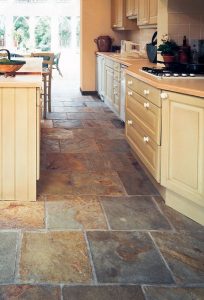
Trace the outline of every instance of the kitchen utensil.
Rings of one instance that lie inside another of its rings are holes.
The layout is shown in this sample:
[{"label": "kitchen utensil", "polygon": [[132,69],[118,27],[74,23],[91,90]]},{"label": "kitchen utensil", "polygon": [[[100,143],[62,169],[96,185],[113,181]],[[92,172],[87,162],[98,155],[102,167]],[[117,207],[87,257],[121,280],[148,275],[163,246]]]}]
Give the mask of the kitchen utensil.
[{"label": "kitchen utensil", "polygon": [[157,32],[157,31],[153,33],[155,34],[153,34],[151,43],[146,44],[146,50],[149,61],[153,63],[156,63],[157,59],[157,45],[156,47],[157,42],[156,38],[157,36]]},{"label": "kitchen utensil", "polygon": [[4,56],[1,60],[0,58],[0,73],[3,74],[12,74],[14,73],[22,67],[25,63],[25,61],[15,60],[10,60],[10,54],[9,50],[5,49],[0,49],[1,53],[3,51],[7,53],[7,58],[6,60]]},{"label": "kitchen utensil", "polygon": [[109,36],[100,36],[96,39],[94,39],[94,41],[97,45],[99,53],[100,52],[109,52],[111,51],[112,41],[113,41],[111,37]]}]

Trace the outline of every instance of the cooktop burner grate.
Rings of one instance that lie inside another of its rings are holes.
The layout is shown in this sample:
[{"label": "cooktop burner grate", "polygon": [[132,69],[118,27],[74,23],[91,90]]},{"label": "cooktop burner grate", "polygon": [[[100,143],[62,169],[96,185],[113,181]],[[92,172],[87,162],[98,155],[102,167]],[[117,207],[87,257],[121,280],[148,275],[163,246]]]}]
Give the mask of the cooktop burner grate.
[{"label": "cooktop burner grate", "polygon": [[176,69],[172,70],[168,68],[159,68],[155,67],[155,68],[146,67],[142,67],[142,71],[149,74],[157,77],[168,78],[172,77],[175,78],[204,78],[204,74],[199,74],[188,72],[182,70]]}]

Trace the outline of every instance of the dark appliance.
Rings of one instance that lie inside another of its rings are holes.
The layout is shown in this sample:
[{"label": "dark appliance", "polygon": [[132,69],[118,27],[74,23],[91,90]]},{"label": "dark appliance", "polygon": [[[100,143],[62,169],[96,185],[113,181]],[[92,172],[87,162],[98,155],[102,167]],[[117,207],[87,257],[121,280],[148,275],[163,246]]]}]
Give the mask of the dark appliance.
[{"label": "dark appliance", "polygon": [[100,36],[96,39],[94,39],[94,41],[97,45],[98,51],[101,52],[109,52],[111,51],[112,43],[113,40],[112,39],[110,36]]},{"label": "dark appliance", "polygon": [[157,31],[153,34],[151,43],[146,44],[146,50],[149,61],[153,63],[156,63],[157,59],[157,38],[156,40],[157,36]]}]

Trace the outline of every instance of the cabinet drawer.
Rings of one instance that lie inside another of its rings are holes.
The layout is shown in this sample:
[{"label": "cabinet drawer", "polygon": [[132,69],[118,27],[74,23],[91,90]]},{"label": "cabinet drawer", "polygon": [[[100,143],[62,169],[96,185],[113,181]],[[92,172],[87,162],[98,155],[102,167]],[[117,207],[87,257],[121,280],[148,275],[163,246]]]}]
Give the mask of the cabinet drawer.
[{"label": "cabinet drawer", "polygon": [[114,63],[113,60],[109,59],[106,58],[105,61],[105,65],[113,69],[113,67]]},{"label": "cabinet drawer", "polygon": [[160,90],[155,88],[148,84],[129,75],[128,74],[126,78],[127,82],[127,87],[131,89],[137,93],[141,95],[156,105],[160,107],[161,107],[161,101],[160,94]]},{"label": "cabinet drawer", "polygon": [[140,95],[136,93],[129,89],[127,89],[126,106],[127,113],[129,113],[133,114],[136,120],[140,127],[142,127],[147,134],[159,145],[160,145],[161,141],[161,109]]},{"label": "cabinet drawer", "polygon": [[152,139],[151,137],[147,135],[143,129],[138,125],[137,121],[134,116],[131,113],[127,112],[126,115],[126,137],[130,145],[136,154],[141,160],[144,164],[148,170],[157,181],[158,182],[160,182],[160,148]]}]

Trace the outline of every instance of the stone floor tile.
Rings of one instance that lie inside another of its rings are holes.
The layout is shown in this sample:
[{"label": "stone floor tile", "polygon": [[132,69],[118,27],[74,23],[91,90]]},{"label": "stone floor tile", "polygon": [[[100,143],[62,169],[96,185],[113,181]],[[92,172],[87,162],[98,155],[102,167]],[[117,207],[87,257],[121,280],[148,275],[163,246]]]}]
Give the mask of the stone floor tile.
[{"label": "stone floor tile", "polygon": [[187,288],[167,287],[144,287],[144,289],[146,296],[146,300],[194,300],[203,300],[204,298],[204,288]]},{"label": "stone floor tile", "polygon": [[124,187],[122,185],[117,174],[118,173],[112,172],[111,173],[105,172],[88,172],[84,173],[80,172],[82,173],[73,173],[72,176],[72,181],[73,193],[79,195],[104,195],[117,196],[124,195],[125,193]]},{"label": "stone floor tile", "polygon": [[48,153],[46,156],[46,169],[49,170],[60,170],[77,171],[81,172],[82,171],[86,171],[90,170],[89,164],[87,159],[86,158],[85,154],[71,153]]},{"label": "stone floor tile", "polygon": [[0,201],[0,229],[9,229],[14,228],[18,229],[22,228],[31,229],[38,229],[43,228],[45,227],[44,220],[45,216],[44,203],[42,202],[21,202],[17,201],[13,202],[7,201]]},{"label": "stone floor tile", "polygon": [[14,278],[15,267],[17,238],[17,233],[13,232],[0,232],[0,283],[8,283],[13,282]]},{"label": "stone floor tile", "polygon": [[91,196],[77,196],[69,200],[63,201],[51,202],[47,202],[46,206],[47,220],[47,227],[50,229],[102,229],[107,229],[105,218],[103,214],[102,209],[99,202],[97,197]]},{"label": "stone floor tile", "polygon": [[83,128],[83,125],[81,121],[79,120],[54,120],[53,122],[53,126],[56,128],[63,128],[68,129],[79,128]]},{"label": "stone floor tile", "polygon": [[67,118],[67,114],[62,112],[60,113],[61,112],[56,113],[54,112],[50,112],[52,113],[47,113],[47,119],[50,120],[66,120]]},{"label": "stone floor tile", "polygon": [[168,264],[171,269],[178,284],[191,284],[200,283],[204,284],[204,237],[203,232],[195,232],[191,233],[187,232],[175,233],[160,232],[152,233],[153,238],[158,246],[160,250]]},{"label": "stone floor tile", "polygon": [[41,152],[49,153],[52,152],[60,152],[59,140],[51,139],[47,138],[43,138],[45,139],[41,139]]},{"label": "stone floor tile", "polygon": [[64,107],[86,107],[85,103],[83,102],[85,101],[75,101],[71,100],[73,101],[64,101],[63,104]]},{"label": "stone floor tile", "polygon": [[103,154],[101,153],[87,153],[86,156],[89,162],[90,168],[91,170],[96,172],[105,171],[112,171],[115,169],[113,169],[110,161],[104,158]]},{"label": "stone floor tile", "polygon": [[52,139],[56,140],[63,139],[72,139],[73,137],[73,130],[60,128],[45,128],[47,129],[42,129],[41,132],[42,139],[46,138],[52,140]]},{"label": "stone floor tile", "polygon": [[53,128],[53,121],[51,120],[41,120],[40,124],[41,128]]},{"label": "stone floor tile", "polygon": [[114,126],[114,127],[119,128],[124,128],[125,126],[124,122],[118,119],[114,119],[111,121]]},{"label": "stone floor tile", "polygon": [[91,102],[93,101],[89,102],[91,101],[85,101],[85,105],[88,107],[107,107],[105,103],[101,101],[95,102],[96,101]]},{"label": "stone floor tile", "polygon": [[22,240],[21,257],[19,267],[19,278],[22,282],[39,283],[43,282],[62,283],[90,283],[92,275],[87,252],[86,245],[82,232],[49,232],[43,233],[25,232]]},{"label": "stone floor tile", "polygon": [[126,141],[125,140],[117,139],[113,139],[109,140],[97,140],[97,143],[99,147],[100,151],[111,152],[123,153],[130,152],[130,147]]},{"label": "stone floor tile", "polygon": [[57,107],[53,108],[54,113],[55,112],[59,112],[76,113],[104,113],[104,111],[102,107],[95,107],[79,106],[74,106],[76,107],[70,106],[65,106],[63,107]]},{"label": "stone floor tile", "polygon": [[111,121],[97,120],[82,120],[83,126],[85,128],[115,128],[113,124],[112,125]]},{"label": "stone floor tile", "polygon": [[139,172],[138,170],[133,171],[135,172],[118,171],[119,176],[126,190],[129,195],[159,195],[159,194],[151,182],[148,178],[146,174],[140,168]]},{"label": "stone floor tile", "polygon": [[3,300],[47,300],[45,299],[54,300],[60,300],[61,298],[61,294],[60,287],[44,286],[21,285],[6,285],[8,286],[3,285],[5,286],[0,286],[0,299]]},{"label": "stone floor tile", "polygon": [[37,183],[37,192],[39,196],[45,194],[43,195],[50,194],[58,195],[57,194],[62,195],[66,194],[70,195],[75,193],[73,193],[73,188],[71,174],[69,173],[65,174],[61,171],[62,172],[53,172],[46,170],[42,170],[41,172],[39,181]]},{"label": "stone floor tile", "polygon": [[135,172],[135,160],[130,153],[109,152],[103,152],[102,155],[105,161],[110,164],[112,169],[118,171]]},{"label": "stone floor tile", "polygon": [[92,256],[98,282],[103,283],[133,283],[137,284],[146,283],[173,283],[173,280],[169,271],[166,267],[147,233],[135,232],[87,232],[87,235],[90,246]]},{"label": "stone floor tile", "polygon": [[134,196],[132,197],[101,197],[101,202],[104,208],[108,221],[110,225],[111,229],[116,230],[172,230],[168,222],[159,211],[153,202],[151,197],[143,196]]},{"label": "stone floor tile", "polygon": [[173,226],[177,231],[183,231],[181,230],[193,232],[202,231],[204,234],[204,226],[201,225],[197,223],[189,218],[178,212],[170,207],[167,206],[164,201],[161,197],[154,197],[155,200],[163,212],[165,216],[166,216]]},{"label": "stone floor tile", "polygon": [[145,300],[145,299],[142,292],[140,287],[138,286],[84,286],[80,286],[74,287],[64,286],[63,289],[63,299],[66,300],[120,300],[134,300],[132,299],[141,300]]},{"label": "stone floor tile", "polygon": [[73,138],[75,139],[65,140],[61,140],[60,142],[60,146],[61,152],[66,153],[86,153],[99,152],[99,148],[94,139],[78,138]]},{"label": "stone floor tile", "polygon": [[67,113],[67,119],[70,120],[91,120],[95,119],[95,113]]}]

